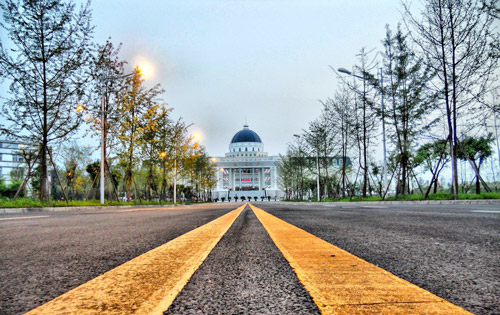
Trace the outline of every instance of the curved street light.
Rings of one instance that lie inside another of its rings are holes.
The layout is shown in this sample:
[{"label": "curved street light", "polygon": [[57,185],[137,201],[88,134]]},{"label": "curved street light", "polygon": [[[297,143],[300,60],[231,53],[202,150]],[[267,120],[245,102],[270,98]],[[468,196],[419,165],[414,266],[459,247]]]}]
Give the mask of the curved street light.
[{"label": "curved street light", "polygon": [[341,67],[340,69],[339,67],[337,71],[343,73],[350,75],[352,74],[351,71],[350,71],[346,69]]},{"label": "curved street light", "polygon": [[101,164],[100,196],[100,203],[103,205],[105,202],[105,139],[106,135],[105,116],[106,111],[105,93],[105,89],[106,85],[104,83],[111,79],[121,79],[133,76],[137,74],[141,76],[148,77],[152,73],[152,69],[149,65],[147,68],[147,73],[146,70],[145,63],[137,66],[136,71],[122,76],[106,77],[104,79],[102,89],[102,95],[101,106],[102,104],[101,113],[101,153]]},{"label": "curved street light", "polygon": [[147,62],[144,62],[144,61],[138,65],[137,68],[142,77],[147,78],[149,78],[153,73],[153,69],[151,65]]},{"label": "curved street light", "polygon": [[80,113],[86,109],[82,104],[78,104],[76,108],[77,113]]},{"label": "curved street light", "polygon": [[[383,146],[383,182],[384,190],[386,189],[387,183],[387,166],[386,147],[386,143],[385,120],[385,108],[384,104],[383,81],[383,77],[382,68],[380,68],[380,76],[379,80],[382,91],[381,96],[382,119]],[[354,74],[350,71],[344,68],[341,67],[337,69],[338,72],[353,76],[354,77],[361,79],[365,82],[366,78]]]}]

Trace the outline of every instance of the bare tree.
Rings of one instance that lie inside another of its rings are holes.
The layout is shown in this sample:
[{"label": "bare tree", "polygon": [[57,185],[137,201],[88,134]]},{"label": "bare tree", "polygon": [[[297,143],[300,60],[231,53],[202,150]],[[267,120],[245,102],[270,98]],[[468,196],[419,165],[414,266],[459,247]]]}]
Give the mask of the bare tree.
[{"label": "bare tree", "polygon": [[[352,83],[339,75],[340,78],[349,86],[351,90],[355,92],[354,104],[355,122],[353,130],[359,154],[359,166],[363,173],[363,181],[361,187],[363,197],[366,197],[369,185],[369,155],[370,147],[372,143],[375,130],[377,126],[376,113],[374,99],[374,91],[373,86],[369,83],[372,77],[371,73],[375,68],[375,59],[370,56],[372,51],[368,51],[363,47],[357,55],[360,64],[355,66],[352,75],[353,79]],[[358,84],[356,79],[361,79],[361,86]]]},{"label": "bare tree", "polygon": [[108,157],[110,151],[117,146],[118,139],[112,136],[117,135],[117,131],[121,117],[118,112],[119,91],[124,88],[126,80],[124,72],[125,61],[119,58],[121,44],[115,47],[109,38],[103,45],[97,45],[92,56],[90,74],[92,78],[92,84],[86,103],[84,115],[87,122],[91,124],[90,130],[93,137],[103,137],[105,156]]},{"label": "bare tree", "polygon": [[433,121],[428,119],[434,107],[434,99],[427,84],[433,78],[433,72],[428,68],[422,68],[422,58],[415,55],[406,38],[399,26],[394,34],[387,25],[386,36],[383,42],[384,48],[382,73],[385,84],[381,86],[378,79],[371,78],[372,84],[378,88],[385,97],[386,103],[385,108],[386,114],[393,127],[387,131],[395,146],[395,157],[400,167],[400,171],[397,179],[396,194],[406,194],[409,189],[408,183],[412,170],[410,163],[419,135],[430,127]]},{"label": "bare tree", "polygon": [[498,14],[497,2],[493,0],[427,0],[419,16],[413,14],[408,3],[403,4],[408,23],[407,27],[413,30],[412,35],[415,42],[420,48],[428,66],[437,73],[436,89],[439,91],[445,107],[452,166],[452,191],[456,198],[458,191],[457,156],[458,135],[457,126],[461,116],[468,112],[474,112],[471,107],[481,101],[495,80],[495,70],[498,65],[499,53],[499,36],[495,29],[494,22]]},{"label": "bare tree", "polygon": [[348,160],[350,160],[348,156],[352,152],[351,148],[354,142],[352,131],[355,125],[353,96],[351,90],[347,89],[345,85],[341,85],[339,89],[335,94],[333,98],[323,102],[324,108],[323,107],[324,115],[327,117],[330,124],[333,137],[338,139],[335,150],[340,153],[342,161],[340,176],[341,192],[342,197],[346,197],[348,177],[347,173],[348,169]]},{"label": "bare tree", "polygon": [[2,132],[23,142],[40,146],[41,183],[40,198],[44,201],[48,200],[49,194],[47,182],[47,162],[48,148],[50,144],[67,138],[78,126],[81,120],[75,113],[75,109],[84,92],[84,85],[88,79],[85,67],[89,59],[89,44],[92,35],[90,3],[86,2],[76,13],[74,3],[59,0],[43,1],[6,0],[0,3],[3,14],[3,22],[0,27],[7,32],[13,46],[0,43],[0,75],[10,81],[10,96],[2,106],[3,117],[12,124],[8,126],[0,126]]}]

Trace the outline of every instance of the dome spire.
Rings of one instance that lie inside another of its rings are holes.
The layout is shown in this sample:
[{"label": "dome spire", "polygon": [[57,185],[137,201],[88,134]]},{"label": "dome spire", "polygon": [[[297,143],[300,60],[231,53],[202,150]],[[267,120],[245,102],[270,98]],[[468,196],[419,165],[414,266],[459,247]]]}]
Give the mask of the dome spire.
[{"label": "dome spire", "polygon": [[248,123],[246,123],[243,125],[243,129],[245,130],[249,130],[249,126]]}]

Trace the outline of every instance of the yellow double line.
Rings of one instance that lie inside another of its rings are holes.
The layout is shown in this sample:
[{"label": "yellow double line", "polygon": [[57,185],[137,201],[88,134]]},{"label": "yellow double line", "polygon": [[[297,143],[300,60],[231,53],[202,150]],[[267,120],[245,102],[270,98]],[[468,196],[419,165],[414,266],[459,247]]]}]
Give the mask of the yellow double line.
[{"label": "yellow double line", "polygon": [[273,216],[258,208],[250,205],[255,214],[279,249],[292,267],[300,281],[309,293],[320,310],[324,314],[471,314],[463,309],[450,303],[445,300],[347,252],[307,232]]},{"label": "yellow double line", "polygon": [[245,207],[243,204],[238,208],[161,246],[156,248],[121,265],[32,310],[28,314],[141,314],[162,314],[170,305],[178,294]]},{"label": "yellow double line", "polygon": [[[269,214],[263,210],[250,205],[255,214],[290,265],[323,314],[470,314],[470,313],[432,294],[314,236]],[[31,311],[27,314],[160,314],[167,309],[191,277],[239,215],[246,205],[243,205],[221,217],[140,256],[78,287]]]}]

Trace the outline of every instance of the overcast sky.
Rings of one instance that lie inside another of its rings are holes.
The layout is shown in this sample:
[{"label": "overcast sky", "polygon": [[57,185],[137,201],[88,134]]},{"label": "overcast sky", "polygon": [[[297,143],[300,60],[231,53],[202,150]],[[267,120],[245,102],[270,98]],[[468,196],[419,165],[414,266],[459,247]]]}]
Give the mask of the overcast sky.
[{"label": "overcast sky", "polygon": [[387,22],[394,29],[401,18],[399,1],[363,0],[292,1],[262,0],[178,1],[94,0],[92,5],[96,41],[103,42],[110,36],[115,43],[123,42],[122,57],[132,65],[142,58],[148,60],[156,70],[148,81],[161,83],[166,91],[164,98],[174,109],[174,117],[182,116],[186,122],[195,124],[190,130],[202,133],[202,143],[211,155],[222,155],[228,151],[228,145],[233,135],[247,122],[252,130],[259,134],[270,154],[285,153],[287,142],[293,141],[293,134],[298,133],[320,114],[321,108],[319,101],[333,95],[337,79],[328,66],[351,68],[356,61],[355,56],[362,47],[380,49]]},{"label": "overcast sky", "polygon": [[[394,29],[401,18],[399,0],[327,0],[323,1],[305,0],[214,0],[192,1],[188,0],[164,1],[142,0],[94,0],[92,4],[95,42],[103,43],[109,36],[115,44],[123,43],[122,56],[133,67],[143,58],[155,67],[154,74],[147,82],[161,84],[165,90],[164,99],[174,110],[174,117],[182,116],[186,122],[194,124],[190,131],[202,133],[202,143],[211,155],[219,156],[228,151],[228,145],[233,135],[247,122],[252,130],[259,134],[265,145],[265,150],[271,154],[285,153],[287,142],[293,141],[293,134],[298,133],[320,114],[321,106],[319,102],[334,94],[337,79],[329,66],[351,68],[356,62],[356,55],[362,47],[380,49],[386,23]],[[87,144],[96,145],[91,138]]]}]

